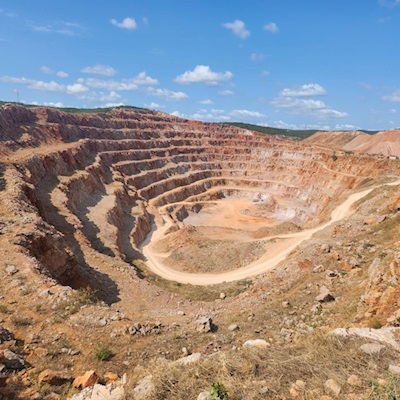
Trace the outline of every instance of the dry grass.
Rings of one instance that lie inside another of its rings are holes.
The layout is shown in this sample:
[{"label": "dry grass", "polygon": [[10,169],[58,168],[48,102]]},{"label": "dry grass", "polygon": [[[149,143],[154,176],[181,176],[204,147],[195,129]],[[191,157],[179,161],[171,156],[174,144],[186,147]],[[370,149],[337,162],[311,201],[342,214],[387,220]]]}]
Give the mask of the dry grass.
[{"label": "dry grass", "polygon": [[[355,393],[362,399],[396,399],[400,397],[389,397],[400,388],[399,380],[389,376],[387,372],[388,365],[395,362],[396,354],[387,351],[378,356],[369,356],[359,350],[359,342],[343,343],[334,339],[328,339],[320,334],[314,334],[303,341],[292,345],[262,349],[244,349],[236,351],[218,353],[204,358],[197,365],[183,367],[174,365],[163,366],[151,372],[156,388],[153,395],[148,397],[148,400],[161,400],[169,399],[180,400],[195,399],[201,391],[208,390],[213,383],[220,382],[227,388],[231,400],[276,399],[290,398],[289,391],[292,384],[298,380],[303,380],[306,384],[306,390],[299,395],[298,399],[318,399],[325,393],[323,383],[330,378],[341,384],[344,397],[349,393]],[[361,388],[355,388],[346,383],[348,377],[353,374],[359,376],[364,384]],[[390,383],[386,386],[377,384],[377,378],[385,378]],[[265,388],[269,388],[266,395]]]}]

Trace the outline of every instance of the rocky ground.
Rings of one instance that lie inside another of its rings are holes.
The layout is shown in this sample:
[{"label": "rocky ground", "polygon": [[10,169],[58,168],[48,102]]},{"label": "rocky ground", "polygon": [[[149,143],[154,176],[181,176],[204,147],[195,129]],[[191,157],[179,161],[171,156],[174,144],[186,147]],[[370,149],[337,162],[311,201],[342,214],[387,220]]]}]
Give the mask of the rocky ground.
[{"label": "rocky ground", "polygon": [[[1,114],[2,154],[0,204],[0,398],[29,399],[223,399],[225,389],[231,399],[334,399],[395,399],[400,390],[400,347],[398,330],[400,326],[399,280],[400,246],[400,194],[398,186],[383,186],[358,202],[354,214],[319,232],[292,252],[277,268],[250,280],[200,287],[165,281],[147,269],[125,234],[138,241],[150,227],[146,209],[141,208],[145,193],[135,198],[131,187],[121,185],[115,169],[113,179],[96,160],[97,154],[91,146],[103,147],[101,158],[116,157],[113,151],[120,146],[118,157],[130,151],[123,141],[111,151],[101,140],[83,150],[73,139],[81,134],[81,126],[91,126],[91,135],[98,135],[99,118],[81,117],[80,125],[70,116],[41,110],[36,117],[48,119],[41,125],[21,110]],[[338,181],[330,186],[331,193],[342,194],[343,184],[364,187],[371,182],[364,176],[371,172],[377,182],[398,172],[398,161],[362,158],[339,160],[340,166],[332,175]],[[162,193],[148,182],[143,187],[156,200]],[[117,168],[125,174],[133,167],[119,161]],[[331,156],[318,153],[314,157],[326,157],[326,165],[334,166]],[[24,121],[17,136],[13,128],[19,119]],[[147,134],[139,119],[135,121],[143,135]],[[327,199],[315,189],[313,196],[320,194],[322,203],[327,205]],[[302,190],[295,195],[305,195],[306,171]],[[121,119],[117,123],[132,124],[132,119]],[[154,154],[146,166],[158,160]],[[299,227],[286,222],[291,230]],[[292,159],[300,147],[289,154]],[[329,205],[321,216],[333,208]]]}]

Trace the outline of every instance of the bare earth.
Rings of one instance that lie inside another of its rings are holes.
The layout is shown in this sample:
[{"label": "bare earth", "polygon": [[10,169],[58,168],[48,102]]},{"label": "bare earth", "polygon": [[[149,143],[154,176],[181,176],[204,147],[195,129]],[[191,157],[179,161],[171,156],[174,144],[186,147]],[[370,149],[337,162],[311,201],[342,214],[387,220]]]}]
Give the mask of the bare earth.
[{"label": "bare earth", "polygon": [[[331,217],[329,221],[315,228],[306,230],[296,233],[278,236],[282,240],[261,258],[245,267],[223,273],[215,274],[210,273],[204,274],[195,274],[176,270],[169,267],[164,264],[162,258],[157,256],[152,249],[153,243],[162,239],[170,226],[169,222],[161,228],[157,228],[153,227],[152,231],[143,243],[141,249],[147,260],[147,265],[151,271],[165,279],[187,284],[199,285],[203,286],[213,284],[217,284],[245,279],[264,273],[272,269],[285,259],[288,254],[304,241],[309,239],[313,234],[350,215],[353,204],[373,191],[377,187],[374,187],[351,195],[331,213]],[[400,184],[400,180],[387,184],[391,186]]]}]

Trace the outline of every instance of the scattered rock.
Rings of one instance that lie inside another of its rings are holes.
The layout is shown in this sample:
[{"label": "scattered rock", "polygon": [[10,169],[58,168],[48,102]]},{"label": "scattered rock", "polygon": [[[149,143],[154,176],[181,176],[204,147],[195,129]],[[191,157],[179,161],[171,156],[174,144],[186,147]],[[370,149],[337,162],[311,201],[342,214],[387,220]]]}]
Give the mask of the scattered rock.
[{"label": "scattered rock", "polygon": [[91,371],[86,371],[84,375],[80,376],[77,377],[73,382],[73,386],[76,388],[81,388],[85,389],[85,388],[93,386],[99,381],[99,377],[95,371],[93,370],[89,370]]},{"label": "scattered rock", "polygon": [[14,334],[7,329],[1,326],[0,327],[0,344],[5,343],[3,342],[14,340]]},{"label": "scattered rock", "polygon": [[228,331],[233,332],[239,330],[239,326],[236,324],[232,324],[228,326]]},{"label": "scattered rock", "polygon": [[4,349],[3,352],[4,363],[7,369],[16,370],[21,370],[25,368],[25,362],[23,358],[15,353],[8,349]]},{"label": "scattered rock", "polygon": [[211,318],[209,317],[201,317],[195,321],[196,329],[196,331],[201,332],[208,333],[206,332],[211,332],[214,330],[214,326]]},{"label": "scattered rock", "polygon": [[329,290],[326,286],[321,286],[320,290],[320,294],[315,298],[315,300],[321,303],[326,302],[334,301],[335,299],[331,292]]},{"label": "scattered rock", "polygon": [[335,271],[330,270],[326,270],[326,272],[325,273],[328,278],[333,278],[338,276],[338,273]]},{"label": "scattered rock", "polygon": [[211,394],[209,392],[205,391],[203,392],[202,392],[198,395],[197,400],[212,400]]},{"label": "scattered rock", "polygon": [[388,367],[389,372],[393,374],[394,375],[400,375],[400,367],[396,365],[389,365],[389,369]]},{"label": "scattered rock", "polygon": [[12,265],[10,265],[5,268],[6,273],[11,276],[11,275],[15,275],[19,271],[16,266]]},{"label": "scattered rock", "polygon": [[291,304],[290,303],[290,302],[286,300],[287,301],[283,301],[282,303],[282,307],[285,308],[289,308]]},{"label": "scattered rock", "polygon": [[347,382],[350,386],[361,387],[362,387],[362,380],[356,375],[351,375],[347,380]]},{"label": "scattered rock", "polygon": [[254,340],[247,340],[243,345],[243,347],[251,347],[266,348],[270,346],[270,342],[269,344],[266,340],[260,339],[256,339]]},{"label": "scattered rock", "polygon": [[378,343],[366,343],[362,345],[361,344],[360,348],[363,352],[369,355],[375,355],[379,354],[382,350],[386,348],[387,347],[383,345]]},{"label": "scattered rock", "polygon": [[180,365],[185,366],[190,364],[194,364],[198,362],[201,359],[202,355],[201,353],[194,353],[190,355],[179,359],[174,362],[175,365]]},{"label": "scattered rock", "polygon": [[226,294],[223,292],[221,292],[219,296],[219,298],[223,300],[224,299],[226,298]]},{"label": "scattered rock", "polygon": [[322,265],[317,265],[319,266],[315,266],[312,271],[314,272],[312,273],[317,273],[324,272],[325,270],[324,266]]},{"label": "scattered rock", "polygon": [[155,386],[152,380],[152,376],[148,375],[140,380],[137,384],[135,388],[133,390],[133,398],[136,400],[146,400],[151,394],[155,389]]},{"label": "scattered rock", "polygon": [[393,326],[400,326],[400,309],[399,309],[393,313],[388,319],[387,317],[387,323]]},{"label": "scattered rock", "polygon": [[322,253],[330,253],[331,249],[331,246],[327,244],[323,244],[322,243],[321,248]]},{"label": "scattered rock", "polygon": [[73,378],[68,372],[64,371],[56,371],[48,369],[46,369],[39,374],[38,381],[39,385],[46,383],[53,386],[60,386],[68,382],[72,382]]},{"label": "scattered rock", "polygon": [[324,386],[328,392],[336,397],[339,396],[339,395],[341,391],[341,386],[333,379],[328,379],[324,384]]},{"label": "scattered rock", "polygon": [[104,375],[104,379],[107,385],[108,384],[112,382],[118,381],[119,378],[117,374],[112,372],[106,372]]},{"label": "scattered rock", "polygon": [[144,323],[146,324],[137,323],[131,326],[127,326],[126,328],[126,332],[131,335],[135,335],[138,334],[142,336],[146,336],[154,334],[160,334],[162,330],[163,326],[160,322],[157,322],[153,323]]}]

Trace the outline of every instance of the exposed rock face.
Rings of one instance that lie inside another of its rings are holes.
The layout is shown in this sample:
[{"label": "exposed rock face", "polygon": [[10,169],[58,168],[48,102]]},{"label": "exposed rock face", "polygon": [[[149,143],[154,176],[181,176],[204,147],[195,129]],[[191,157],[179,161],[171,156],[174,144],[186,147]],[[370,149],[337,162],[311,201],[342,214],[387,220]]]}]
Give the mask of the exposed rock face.
[{"label": "exposed rock face", "polygon": [[[47,108],[26,109],[18,106],[5,106],[0,109],[0,153],[8,158],[5,167],[6,185],[1,185],[12,191],[15,201],[8,204],[11,210],[26,219],[26,223],[17,240],[38,262],[38,268],[65,285],[80,286],[92,280],[91,272],[84,253],[88,246],[95,251],[130,261],[140,258],[140,245],[155,225],[170,224],[170,232],[182,229],[188,218],[201,222],[211,206],[220,200],[242,202],[247,206],[237,212],[237,221],[245,220],[240,229],[250,229],[255,224],[262,230],[265,224],[291,224],[297,229],[313,226],[328,218],[334,204],[367,179],[392,174],[398,167],[396,161],[364,158],[361,168],[353,157],[345,156],[333,160],[331,152],[227,126],[190,121],[147,110],[118,109],[105,113],[70,114]],[[25,147],[42,146],[40,151],[24,152]],[[246,265],[259,256],[258,252],[242,261]],[[238,229],[228,224],[220,229]],[[258,243],[257,252],[264,244]]]}]

